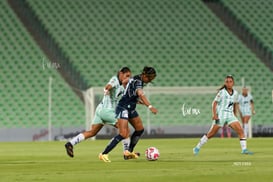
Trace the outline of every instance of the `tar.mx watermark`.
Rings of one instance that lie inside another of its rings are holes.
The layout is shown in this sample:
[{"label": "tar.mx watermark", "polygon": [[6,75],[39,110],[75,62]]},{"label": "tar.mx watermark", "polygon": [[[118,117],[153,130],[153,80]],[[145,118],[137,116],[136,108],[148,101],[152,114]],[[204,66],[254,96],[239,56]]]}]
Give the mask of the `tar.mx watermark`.
[{"label": "tar.mx watermark", "polygon": [[184,103],[181,108],[182,114],[183,116],[192,115],[197,115],[201,114],[200,109],[189,106],[185,106],[187,105]]},{"label": "tar.mx watermark", "polygon": [[59,69],[61,67],[60,63],[54,62],[50,62],[52,61],[46,60],[43,56],[42,61],[42,66],[43,70],[48,69]]},{"label": "tar.mx watermark", "polygon": [[239,166],[237,167],[244,166],[252,166],[252,163],[250,162],[233,162],[232,166]]}]

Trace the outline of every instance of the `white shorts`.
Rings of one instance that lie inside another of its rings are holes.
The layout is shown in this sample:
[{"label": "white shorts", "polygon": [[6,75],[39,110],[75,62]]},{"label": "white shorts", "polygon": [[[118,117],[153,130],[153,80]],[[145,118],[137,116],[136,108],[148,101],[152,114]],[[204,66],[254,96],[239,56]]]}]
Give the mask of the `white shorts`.
[{"label": "white shorts", "polygon": [[219,118],[218,120],[214,120],[213,123],[214,124],[218,125],[218,126],[222,127],[226,124],[229,125],[234,122],[238,122],[239,120],[238,121],[237,117],[233,116],[234,117],[224,118]]}]

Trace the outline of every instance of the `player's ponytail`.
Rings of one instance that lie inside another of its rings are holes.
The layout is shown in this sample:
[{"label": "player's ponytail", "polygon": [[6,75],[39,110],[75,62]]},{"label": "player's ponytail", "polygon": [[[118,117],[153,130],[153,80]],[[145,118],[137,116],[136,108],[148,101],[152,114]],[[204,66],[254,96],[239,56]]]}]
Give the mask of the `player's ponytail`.
[{"label": "player's ponytail", "polygon": [[218,92],[224,88],[226,88],[226,85],[225,84],[223,85],[219,88],[217,90]]}]

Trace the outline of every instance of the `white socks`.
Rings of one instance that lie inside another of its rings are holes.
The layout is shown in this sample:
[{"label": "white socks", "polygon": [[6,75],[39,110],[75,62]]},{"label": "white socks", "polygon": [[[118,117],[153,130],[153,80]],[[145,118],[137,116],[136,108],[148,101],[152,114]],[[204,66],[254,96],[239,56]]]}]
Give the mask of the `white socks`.
[{"label": "white socks", "polygon": [[130,137],[127,138],[122,140],[123,147],[123,151],[128,150],[129,150],[130,141]]},{"label": "white socks", "polygon": [[84,135],[81,133],[79,134],[75,137],[73,138],[69,141],[73,146],[79,143],[85,139]]},{"label": "white socks", "polygon": [[[81,133],[79,134],[73,138],[69,141],[73,146],[79,143],[84,140],[85,140],[85,138],[83,134]],[[126,150],[129,150],[130,140],[129,136],[128,138],[122,140],[123,148],[124,152]]]},{"label": "white socks", "polygon": [[241,150],[242,149],[243,150],[247,149],[247,145],[246,138],[244,138],[240,139]]},{"label": "white socks", "polygon": [[199,149],[206,143],[207,143],[208,139],[206,135],[204,135],[200,140],[196,147]]},{"label": "white socks", "polygon": [[[200,140],[198,144],[197,143],[196,148],[200,149],[206,142],[207,144],[208,139],[206,135],[204,135]],[[247,143],[246,138],[241,138],[240,141],[241,149],[243,150],[247,149]]]}]

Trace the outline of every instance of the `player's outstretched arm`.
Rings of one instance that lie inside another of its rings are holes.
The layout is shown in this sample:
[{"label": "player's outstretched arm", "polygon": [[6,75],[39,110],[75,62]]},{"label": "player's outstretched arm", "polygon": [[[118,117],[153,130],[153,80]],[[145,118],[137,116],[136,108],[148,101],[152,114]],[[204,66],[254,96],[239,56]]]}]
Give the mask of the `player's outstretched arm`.
[{"label": "player's outstretched arm", "polygon": [[212,119],[214,120],[218,120],[219,119],[217,113],[217,109],[216,111],[217,107],[217,102],[215,101],[213,101],[212,106]]},{"label": "player's outstretched arm", "polygon": [[138,89],[137,92],[138,95],[140,100],[141,100],[143,105],[147,106],[149,109],[153,114],[157,114],[157,112],[158,112],[156,108],[152,106],[148,99],[146,97],[143,90],[142,89]]},{"label": "player's outstretched arm", "polygon": [[108,84],[104,87],[104,95],[109,95],[110,90],[112,89],[112,85]]}]

